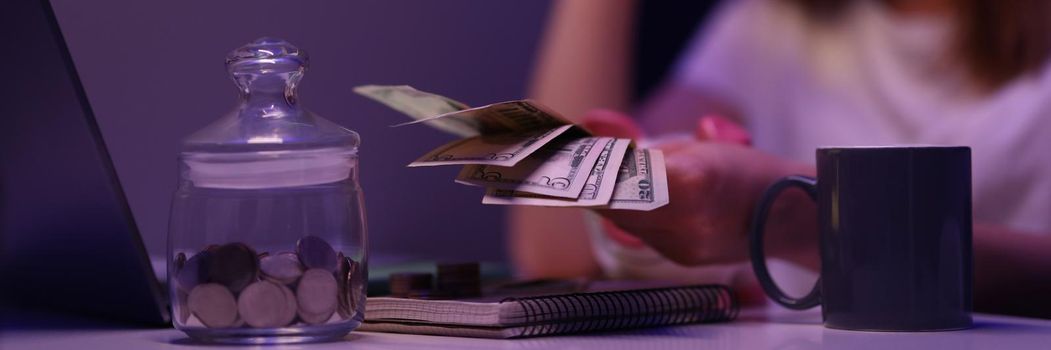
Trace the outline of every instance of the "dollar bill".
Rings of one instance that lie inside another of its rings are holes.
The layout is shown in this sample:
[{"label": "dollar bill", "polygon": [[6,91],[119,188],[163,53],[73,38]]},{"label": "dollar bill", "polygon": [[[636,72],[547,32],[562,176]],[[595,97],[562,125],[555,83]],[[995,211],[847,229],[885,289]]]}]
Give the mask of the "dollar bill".
[{"label": "dollar bill", "polygon": [[652,149],[634,149],[629,152],[620,168],[613,194],[608,206],[609,209],[619,209],[649,211],[668,204],[670,200],[666,170],[663,154],[660,150]]},{"label": "dollar bill", "polygon": [[394,125],[396,127],[422,123],[453,134],[466,137],[482,134],[491,134],[515,132],[530,130],[548,129],[572,123],[538,102],[530,100],[507,101],[474,108],[452,99],[439,95],[421,91],[405,85],[386,86],[378,85],[366,85],[353,88],[355,92],[388,106],[411,117],[416,120]]},{"label": "dollar bill", "polygon": [[628,147],[631,143],[631,139],[611,139],[606,142],[578,198],[564,198],[541,195],[527,192],[506,189],[488,188],[482,204],[507,205],[525,205],[563,207],[589,207],[604,206],[608,204],[612,197],[617,176],[620,167],[625,158]]},{"label": "dollar bill", "polygon": [[548,143],[574,128],[570,125],[564,125],[552,129],[542,130],[532,130],[509,133],[476,136],[451,142],[429,152],[415,161],[409,164],[409,167],[434,166],[464,164],[479,164],[506,167],[511,167],[515,166]]},{"label": "dollar bill", "polygon": [[460,183],[500,189],[506,189],[564,198],[579,198],[587,179],[598,159],[604,146],[612,138],[604,137],[583,137],[581,138],[561,138],[549,144],[535,155],[526,159],[515,167],[504,167],[485,165],[467,165],[459,174],[456,181]]},{"label": "dollar bill", "polygon": [[[386,86],[378,85],[366,85],[353,88],[354,92],[374,100],[405,114],[417,120],[425,119],[458,111],[469,109],[467,105],[455,100],[439,95],[417,90],[411,86],[403,85]],[[479,135],[478,127],[469,121],[453,118],[444,118],[427,122],[428,125],[452,134],[466,137]]]},{"label": "dollar bill", "polygon": [[406,85],[392,86],[369,85],[356,87],[354,91],[408,115],[414,120],[393,126],[424,124],[465,138],[442,145],[409,164],[410,167],[450,165],[466,165],[457,178],[456,182],[487,187],[484,204],[560,206],[574,206],[634,210],[650,210],[669,204],[669,191],[663,155],[659,150],[629,147],[631,140],[592,136],[555,112],[535,101],[521,100],[502,102],[474,108],[446,97],[417,90]]},{"label": "dollar bill", "polygon": [[544,106],[532,100],[517,100],[497,103],[479,107],[456,111],[423,119],[394,125],[396,127],[423,123],[425,124],[440,121],[454,121],[461,125],[468,125],[482,134],[493,134],[524,131],[529,130],[547,129],[573,123]]}]

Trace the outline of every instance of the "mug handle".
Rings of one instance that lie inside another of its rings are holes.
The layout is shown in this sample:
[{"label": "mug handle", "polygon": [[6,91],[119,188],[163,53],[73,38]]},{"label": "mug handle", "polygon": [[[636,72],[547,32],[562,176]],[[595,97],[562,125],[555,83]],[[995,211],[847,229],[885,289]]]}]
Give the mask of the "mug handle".
[{"label": "mug handle", "polygon": [[820,277],[808,294],[801,298],[793,298],[782,291],[773,280],[766,265],[763,243],[764,228],[770,206],[777,197],[783,190],[794,187],[804,190],[812,199],[816,200],[816,179],[803,176],[787,176],[779,180],[766,189],[759,201],[752,220],[752,225],[749,234],[750,256],[754,272],[763,289],[768,296],[778,303],[788,308],[798,310],[808,309],[820,304]]}]

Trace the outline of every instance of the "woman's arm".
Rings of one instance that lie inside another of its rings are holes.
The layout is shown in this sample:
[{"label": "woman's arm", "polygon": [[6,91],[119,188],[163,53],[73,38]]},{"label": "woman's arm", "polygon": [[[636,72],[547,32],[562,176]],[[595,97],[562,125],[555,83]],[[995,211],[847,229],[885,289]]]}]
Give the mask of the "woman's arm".
[{"label": "woman's arm", "polygon": [[[546,33],[541,44],[539,57],[531,86],[530,96],[576,122],[588,110],[599,107],[625,110],[630,104],[631,61],[634,31],[634,0],[573,0],[554,2]],[[509,241],[511,257],[521,277],[568,277],[598,274],[599,270],[592,253],[583,217],[584,210],[529,207],[512,207],[509,212]]]}]

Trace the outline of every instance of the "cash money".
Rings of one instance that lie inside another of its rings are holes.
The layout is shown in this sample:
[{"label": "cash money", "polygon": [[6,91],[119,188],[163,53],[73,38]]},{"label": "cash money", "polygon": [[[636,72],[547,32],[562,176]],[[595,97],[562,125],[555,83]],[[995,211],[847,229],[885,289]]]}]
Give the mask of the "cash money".
[{"label": "cash money", "polygon": [[[569,199],[546,196],[520,191],[494,189],[490,188],[483,199],[483,204],[510,205],[527,205],[561,207],[587,207],[647,211],[661,207],[669,203],[668,187],[663,155],[659,150],[643,149],[629,149],[613,171],[617,171],[616,176],[606,176],[606,178],[615,178],[615,181],[597,182],[589,177],[589,186],[595,185],[582,193],[578,199]],[[602,197],[592,196],[593,192],[609,191],[610,197]]]},{"label": "cash money", "polygon": [[517,100],[491,104],[484,106],[457,111],[419,120],[393,125],[396,127],[423,123],[430,124],[435,122],[456,120],[459,125],[469,125],[480,134],[492,134],[532,130],[548,129],[559,126],[573,123],[536,101],[528,100]]},{"label": "cash money", "polygon": [[609,209],[622,209],[648,211],[665,205],[670,202],[667,179],[663,154],[660,150],[650,149],[633,149],[620,168],[613,195],[608,206]]},{"label": "cash money", "polygon": [[[634,210],[650,210],[670,203],[662,153],[658,151],[631,147],[630,140],[594,137],[543,105],[529,100],[508,101],[472,108],[449,102],[453,100],[438,95],[422,92],[406,86],[365,86],[354,91],[410,115],[415,120],[394,126],[425,124],[466,137],[436,148],[413,162],[409,166],[465,165],[455,180],[460,183],[487,187],[483,204],[589,207]],[[461,131],[453,132],[453,125]],[[434,113],[429,117],[422,117],[428,113]]]},{"label": "cash money", "polygon": [[507,189],[488,188],[486,194],[483,198],[483,204],[506,205],[526,205],[564,207],[596,207],[608,204],[612,196],[619,168],[624,158],[631,140],[627,139],[610,139],[606,143],[587,179],[580,194],[577,198],[563,198],[548,196],[522,191]]},{"label": "cash money", "polygon": [[568,198],[578,198],[585,184],[587,179],[599,157],[604,146],[615,139],[606,137],[586,137],[574,139],[562,139],[547,145],[537,154],[513,167],[503,167],[487,165],[466,165],[455,180],[461,183],[492,188],[522,191],[550,196]]},{"label": "cash money", "polygon": [[572,125],[566,125],[550,129],[524,131],[477,136],[452,142],[429,152],[415,161],[409,164],[409,167],[451,165],[480,164],[509,167],[514,166],[531,155],[543,146],[572,128]]},{"label": "cash money", "polygon": [[465,164],[485,164],[503,166],[512,166],[569,129],[570,122],[535,101],[524,100],[503,102],[470,109],[460,102],[439,95],[423,92],[408,86],[389,86],[367,85],[354,88],[355,92],[379,102],[412,117],[415,121],[394,125],[401,126],[423,123],[444,131],[466,138],[446,144],[428,153],[411,163],[409,167]]},{"label": "cash money", "polygon": [[[355,87],[353,91],[364,96],[368,97],[415,119],[420,120],[461,110],[468,109],[467,105],[446,97],[417,90],[409,86],[402,85],[392,86],[367,85]],[[464,137],[479,135],[478,129],[470,124],[464,124],[463,120],[450,118],[428,122],[427,124],[440,130]]]}]

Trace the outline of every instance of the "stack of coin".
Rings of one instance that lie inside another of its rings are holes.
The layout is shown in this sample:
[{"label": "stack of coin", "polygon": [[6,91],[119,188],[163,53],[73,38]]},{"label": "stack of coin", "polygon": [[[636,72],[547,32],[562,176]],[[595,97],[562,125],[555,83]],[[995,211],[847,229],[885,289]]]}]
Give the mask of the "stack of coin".
[{"label": "stack of coin", "polygon": [[432,282],[433,278],[432,274],[428,273],[404,272],[406,273],[394,273],[389,276],[389,284],[391,295],[396,297],[417,298],[423,298],[428,297],[432,294],[433,286]]},{"label": "stack of coin", "polygon": [[337,314],[340,321],[348,319],[356,314],[359,306],[357,301],[363,293],[364,279],[354,277],[364,275],[363,266],[352,259],[336,252],[326,241],[314,236],[306,236],[299,240],[294,252],[283,252],[258,254],[244,242],[210,246],[187,259],[183,253],[178,254],[171,260],[175,271],[176,299],[173,304],[180,324],[189,324],[191,316],[206,327],[215,328],[241,327],[270,328],[285,327],[301,323],[309,325],[327,323]]},{"label": "stack of coin", "polygon": [[456,298],[481,296],[481,283],[480,264],[476,262],[469,263],[443,264],[438,264],[437,269],[437,284],[436,293],[442,297]]}]

